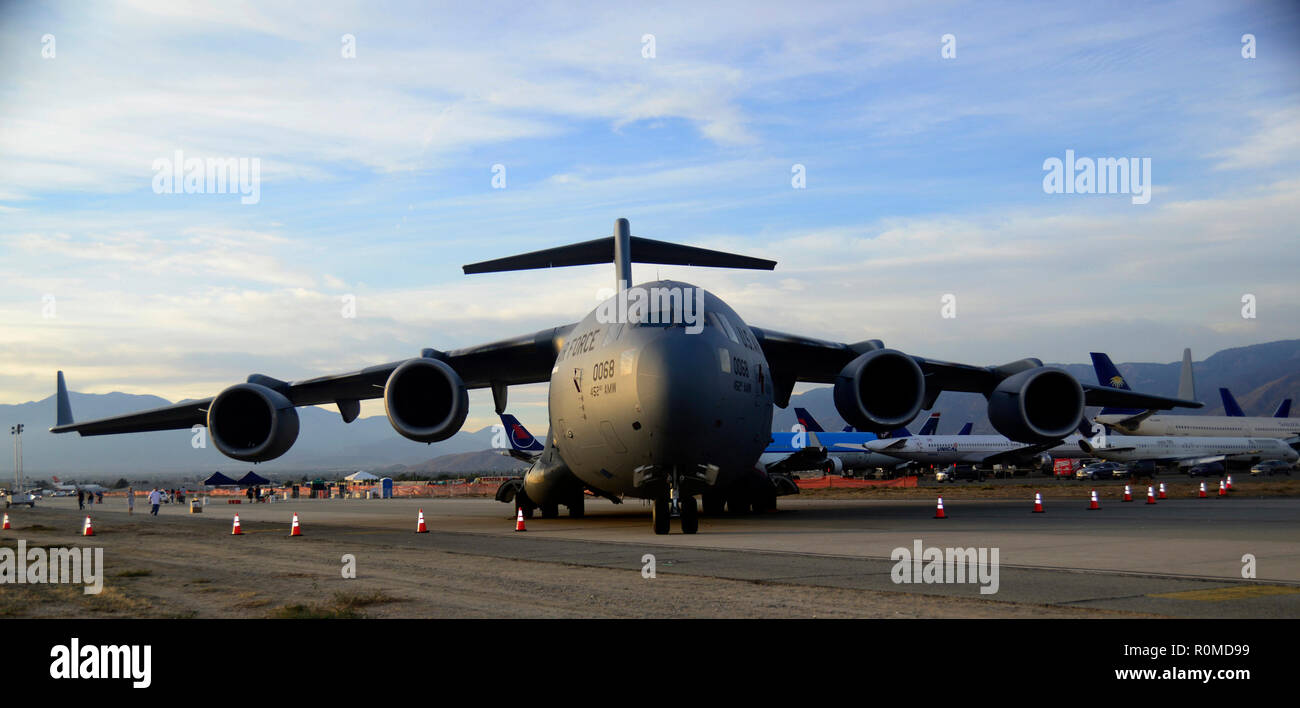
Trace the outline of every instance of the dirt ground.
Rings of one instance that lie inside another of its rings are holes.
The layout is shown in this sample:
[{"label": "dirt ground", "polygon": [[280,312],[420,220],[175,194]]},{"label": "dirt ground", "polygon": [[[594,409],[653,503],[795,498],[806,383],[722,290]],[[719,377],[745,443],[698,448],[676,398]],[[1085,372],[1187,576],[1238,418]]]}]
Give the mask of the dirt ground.
[{"label": "dirt ground", "polygon": [[[978,600],[746,581],[661,573],[649,580],[636,571],[506,559],[404,547],[369,546],[358,555],[358,544],[320,537],[286,540],[283,526],[246,525],[246,536],[236,539],[188,518],[159,518],[146,525],[104,515],[92,539],[78,536],[80,517],[58,509],[37,509],[15,513],[14,528],[0,535],[0,543],[13,549],[19,538],[32,545],[104,547],[104,588],[99,595],[86,595],[80,585],[0,585],[0,617],[291,618],[409,617],[414,618],[655,618],[684,617],[765,618],[1136,617],[1131,613]],[[356,553],[356,579],[342,578],[342,556]]]}]

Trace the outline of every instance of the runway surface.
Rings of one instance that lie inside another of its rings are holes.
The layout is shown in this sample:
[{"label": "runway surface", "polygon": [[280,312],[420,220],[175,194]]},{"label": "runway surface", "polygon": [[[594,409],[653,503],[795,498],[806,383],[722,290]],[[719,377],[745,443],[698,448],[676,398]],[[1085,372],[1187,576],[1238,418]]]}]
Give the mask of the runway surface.
[{"label": "runway surface", "polygon": [[[352,544],[371,552],[383,548],[423,548],[466,555],[640,571],[645,553],[654,555],[657,573],[821,587],[939,595],[986,601],[1103,609],[1182,617],[1300,617],[1300,498],[1170,499],[1151,506],[1105,499],[1101,511],[1088,511],[1085,499],[1045,497],[1046,514],[1031,514],[1031,503],[1002,500],[945,500],[947,520],[935,520],[932,500],[822,500],[783,498],[776,513],[742,517],[702,518],[699,535],[681,535],[675,522],[671,536],[651,534],[648,508],[637,500],[618,506],[603,500],[588,501],[586,518],[531,519],[526,533],[515,533],[511,507],[487,499],[297,500],[262,505],[211,503],[202,514],[187,515],[185,507],[164,504],[163,515],[193,526],[195,533],[227,534],[235,511],[250,533],[286,534],[291,514],[298,512],[307,538]],[[996,547],[1000,563],[997,594],[981,595],[978,584],[896,584],[891,576],[894,548],[912,548],[917,539],[926,547]],[[125,514],[124,501],[117,499],[90,509],[95,516]],[[50,499],[41,507],[68,510],[70,519],[78,518],[75,499]],[[422,506],[431,533],[415,535],[416,511]],[[1256,579],[1243,579],[1243,556],[1254,556]],[[136,516],[148,510],[138,503]]]}]

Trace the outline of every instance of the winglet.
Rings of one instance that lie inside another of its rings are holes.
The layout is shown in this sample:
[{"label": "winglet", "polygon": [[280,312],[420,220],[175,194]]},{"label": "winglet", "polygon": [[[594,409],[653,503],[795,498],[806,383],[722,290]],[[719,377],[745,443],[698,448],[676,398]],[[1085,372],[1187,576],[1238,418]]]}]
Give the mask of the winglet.
[{"label": "winglet", "polygon": [[69,397],[65,382],[63,371],[57,371],[57,389],[56,402],[57,406],[56,419],[56,426],[72,425],[74,421],[70,405]]}]

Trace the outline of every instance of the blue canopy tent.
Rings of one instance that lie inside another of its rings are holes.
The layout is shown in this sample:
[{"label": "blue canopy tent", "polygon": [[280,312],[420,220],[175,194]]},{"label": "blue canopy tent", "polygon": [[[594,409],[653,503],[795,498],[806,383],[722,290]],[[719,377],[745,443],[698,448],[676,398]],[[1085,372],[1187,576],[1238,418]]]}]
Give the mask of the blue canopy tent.
[{"label": "blue canopy tent", "polygon": [[217,472],[202,482],[206,486],[231,486],[239,484],[239,483],[219,472]]}]

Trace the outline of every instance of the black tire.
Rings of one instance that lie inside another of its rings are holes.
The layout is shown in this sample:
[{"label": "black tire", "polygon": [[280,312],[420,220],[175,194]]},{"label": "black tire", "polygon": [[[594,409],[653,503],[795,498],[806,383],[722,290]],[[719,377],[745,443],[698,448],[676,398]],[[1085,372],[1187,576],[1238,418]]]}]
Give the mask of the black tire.
[{"label": "black tire", "polygon": [[681,529],[683,534],[695,534],[698,532],[699,522],[698,510],[695,498],[692,496],[685,496],[680,499],[680,513]]},{"label": "black tire", "polygon": [[652,516],[652,523],[655,535],[667,535],[670,531],[670,501],[666,496],[655,500],[653,505]]},{"label": "black tire", "polygon": [[736,516],[749,514],[751,507],[749,499],[745,494],[736,493],[727,498],[726,503],[728,513]]},{"label": "black tire", "polygon": [[721,494],[715,493],[706,493],[702,495],[702,506],[704,514],[710,516],[720,516],[724,514],[726,506],[726,499]]},{"label": "black tire", "polygon": [[570,518],[583,518],[585,515],[585,495],[579,494],[575,500],[568,505],[568,510]]},{"label": "black tire", "polygon": [[547,503],[540,505],[541,514],[541,518],[546,519],[551,519],[559,517],[559,503]]}]

